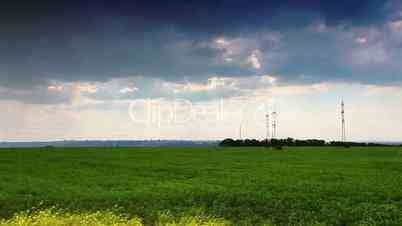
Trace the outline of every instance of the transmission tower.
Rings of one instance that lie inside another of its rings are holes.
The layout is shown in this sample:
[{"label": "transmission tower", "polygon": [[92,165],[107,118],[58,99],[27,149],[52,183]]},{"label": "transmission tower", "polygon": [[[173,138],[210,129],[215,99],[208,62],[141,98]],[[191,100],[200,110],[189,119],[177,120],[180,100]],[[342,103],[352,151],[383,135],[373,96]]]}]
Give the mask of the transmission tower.
[{"label": "transmission tower", "polygon": [[276,119],[277,113],[278,112],[274,111],[272,113],[272,138],[275,139],[277,134],[276,133],[277,124]]},{"label": "transmission tower", "polygon": [[341,114],[342,130],[342,142],[346,142],[346,138],[345,123],[345,115],[344,106],[344,102],[342,99],[341,106]]},{"label": "transmission tower", "polygon": [[270,127],[269,114],[266,114],[266,140],[268,141],[270,137]]},{"label": "transmission tower", "polygon": [[242,140],[242,124],[240,124],[239,131],[239,139]]}]

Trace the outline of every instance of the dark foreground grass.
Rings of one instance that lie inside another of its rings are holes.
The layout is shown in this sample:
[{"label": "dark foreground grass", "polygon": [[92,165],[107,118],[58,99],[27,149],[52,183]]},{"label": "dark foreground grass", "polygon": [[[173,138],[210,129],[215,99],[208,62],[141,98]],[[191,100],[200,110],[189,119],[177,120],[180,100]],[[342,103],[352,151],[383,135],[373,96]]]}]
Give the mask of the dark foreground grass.
[{"label": "dark foreground grass", "polygon": [[[400,148],[354,148],[350,149],[324,148],[287,148],[283,151],[258,148],[105,148],[44,149],[24,149],[0,150],[0,218],[9,219],[16,213],[34,209],[51,209],[64,212],[56,216],[61,218],[90,215],[104,211],[124,215],[127,222],[131,220],[147,225],[168,222],[180,222],[183,218],[194,223],[192,220],[205,217],[207,225],[222,224],[256,225],[264,223],[268,225],[402,225],[402,157]],[[33,217],[47,212],[38,212],[34,210]],[[13,225],[13,219],[2,224]],[[30,216],[29,212],[24,212],[21,216]]]}]

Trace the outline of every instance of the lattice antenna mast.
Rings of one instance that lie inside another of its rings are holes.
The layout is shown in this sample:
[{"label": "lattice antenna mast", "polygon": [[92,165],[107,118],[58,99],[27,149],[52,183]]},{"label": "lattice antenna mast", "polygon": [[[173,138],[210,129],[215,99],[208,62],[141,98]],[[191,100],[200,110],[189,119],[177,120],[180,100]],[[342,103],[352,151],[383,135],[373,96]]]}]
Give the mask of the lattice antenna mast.
[{"label": "lattice antenna mast", "polygon": [[272,113],[272,138],[275,139],[277,134],[276,135],[277,131],[276,130],[277,126],[276,117],[277,117],[277,113],[278,112],[274,111]]},{"label": "lattice antenna mast", "polygon": [[268,141],[270,137],[270,124],[269,115],[267,112],[266,117],[266,140]]},{"label": "lattice antenna mast", "polygon": [[239,131],[239,139],[242,140],[242,124],[240,124]]},{"label": "lattice antenna mast", "polygon": [[342,142],[346,142],[346,138],[345,123],[345,115],[344,106],[344,102],[342,99],[341,106],[341,114],[342,130]]}]

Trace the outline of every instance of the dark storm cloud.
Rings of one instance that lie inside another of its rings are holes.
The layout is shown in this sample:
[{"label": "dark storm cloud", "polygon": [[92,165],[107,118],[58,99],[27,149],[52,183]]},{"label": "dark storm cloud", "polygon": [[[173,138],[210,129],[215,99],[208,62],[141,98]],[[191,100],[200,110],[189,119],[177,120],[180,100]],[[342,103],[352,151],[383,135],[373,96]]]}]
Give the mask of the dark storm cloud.
[{"label": "dark storm cloud", "polygon": [[[0,12],[0,86],[19,89],[33,89],[46,86],[50,81],[106,81],[115,78],[137,75],[168,80],[204,80],[212,75],[235,76],[244,76],[258,74],[275,74],[289,80],[297,80],[303,75],[315,81],[328,80],[344,80],[381,83],[385,82],[400,82],[400,67],[393,62],[400,59],[398,42],[387,37],[371,44],[376,48],[367,49],[346,45],[333,45],[348,31],[361,28],[382,27],[378,30],[386,32],[384,28],[388,22],[400,19],[399,1],[366,0],[321,1],[317,0],[275,1],[223,0],[203,1],[47,1],[1,3]],[[242,46],[243,50],[230,56],[230,60],[225,61],[225,57],[229,50],[212,43],[217,37],[253,39],[256,43],[248,47]],[[254,68],[247,64],[248,57],[255,49],[259,50],[262,68]],[[262,31],[280,33],[281,43],[261,38]],[[306,29],[317,22],[321,22],[330,33],[323,34]],[[359,54],[354,57],[363,59],[352,66],[347,58],[353,56],[352,51]],[[385,54],[389,55],[382,56],[387,63],[370,58],[370,54]],[[393,36],[398,40],[398,34]]]},{"label": "dark storm cloud", "polygon": [[311,0],[280,0],[234,0],[192,1],[177,0],[167,1],[145,1],[117,0],[115,1],[46,1],[2,3],[1,7],[2,19],[1,25],[3,29],[20,32],[20,34],[35,35],[55,32],[64,34],[85,32],[94,28],[109,25],[115,21],[119,23],[115,26],[128,26],[132,29],[152,31],[165,27],[175,27],[182,31],[197,33],[197,35],[205,36],[240,31],[247,29],[251,30],[267,26],[278,29],[285,29],[309,23],[318,18],[323,18],[328,25],[348,24],[353,25],[360,25],[377,23],[385,20],[389,17],[392,10],[387,1],[379,0],[349,0],[333,1]]},{"label": "dark storm cloud", "polygon": [[[138,13],[144,13],[141,8],[131,12],[132,16],[126,15],[127,9],[122,6],[123,12],[116,12],[116,6],[107,11],[107,5],[99,6],[97,2],[93,7],[88,6],[76,9],[80,12],[67,8],[57,16],[59,7],[53,8],[49,6],[44,9],[39,7],[38,14],[33,14],[26,5],[20,12],[17,8],[11,10],[16,14],[5,16],[9,23],[2,25],[1,60],[0,72],[2,76],[1,84],[10,86],[39,83],[52,79],[59,80],[78,80],[101,81],[116,77],[131,75],[140,75],[173,79],[188,77],[205,76],[211,72],[218,73],[239,74],[247,72],[239,67],[227,65],[221,65],[214,63],[214,58],[220,54],[220,50],[199,44],[210,34],[206,33],[202,37],[194,34],[182,32],[169,20],[164,23],[142,18]],[[188,43],[184,47],[179,45],[184,42]],[[19,14],[23,19],[18,19]],[[88,11],[82,9],[87,7]]]}]

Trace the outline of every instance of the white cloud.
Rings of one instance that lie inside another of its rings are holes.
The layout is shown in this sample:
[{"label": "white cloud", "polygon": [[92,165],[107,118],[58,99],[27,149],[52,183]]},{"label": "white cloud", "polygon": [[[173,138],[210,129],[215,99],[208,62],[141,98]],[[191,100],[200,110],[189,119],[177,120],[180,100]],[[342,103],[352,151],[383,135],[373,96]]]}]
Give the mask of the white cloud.
[{"label": "white cloud", "polygon": [[352,58],[350,62],[360,65],[364,65],[383,64],[389,62],[390,58],[389,53],[386,48],[384,44],[385,43],[380,42],[378,43],[366,46],[365,47],[354,50],[351,54],[351,58]]},{"label": "white cloud", "polygon": [[194,92],[207,91],[213,89],[213,88],[208,85],[209,84],[197,83],[193,83],[189,82],[185,83],[169,82],[164,82],[163,85],[165,87],[170,90],[171,90],[175,93],[186,92]]},{"label": "white cloud", "polygon": [[269,75],[262,75],[264,76],[259,76],[260,80],[260,82],[265,83],[263,84],[267,83],[272,84],[272,85],[276,83],[278,80],[277,78]]},{"label": "white cloud", "polygon": [[262,50],[267,51],[273,48],[277,48],[280,44],[281,40],[281,35],[278,33],[270,31],[262,31],[255,34],[245,35],[232,38],[224,37],[218,37],[212,40],[211,47],[219,49],[223,51],[221,58],[221,62],[235,64],[245,68],[261,69],[264,63],[262,58],[267,59],[272,56],[267,56],[266,52]]},{"label": "white cloud", "polygon": [[98,89],[97,85],[89,83],[79,83],[77,86],[78,90],[82,92],[92,93],[96,93]]},{"label": "white cloud", "polygon": [[398,40],[395,40],[401,42],[402,36],[402,20],[398,20],[396,21],[392,21],[388,23],[388,26],[391,31],[391,34]]},{"label": "white cloud", "polygon": [[217,45],[218,43],[218,45],[223,47],[228,45],[229,44],[229,40],[228,42],[224,37],[221,37],[217,38],[214,40]]},{"label": "white cloud", "polygon": [[233,58],[227,57],[223,59],[225,60],[225,61],[229,63],[233,61]]},{"label": "white cloud", "polygon": [[[235,137],[239,121],[248,121],[244,125],[244,137],[260,138],[264,136],[263,118],[264,112],[263,104],[267,103],[270,107],[277,106],[279,114],[278,118],[280,137],[290,136],[298,138],[317,137],[329,139],[336,139],[338,135],[337,120],[339,118],[336,101],[329,99],[325,101],[315,101],[315,97],[325,98],[329,95],[336,95],[341,90],[346,89],[353,93],[357,89],[365,88],[373,95],[384,95],[394,98],[397,91],[401,93],[398,87],[365,86],[359,85],[351,86],[334,83],[323,83],[291,85],[283,84],[274,76],[266,75],[250,77],[246,76],[235,78],[223,78],[213,77],[208,81],[197,83],[177,85],[182,92],[208,93],[215,90],[226,89],[241,90],[237,95],[223,97],[223,110],[225,115],[217,117],[221,106],[217,98],[209,99],[205,102],[192,102],[192,99],[177,103],[177,100],[163,99],[157,99],[162,106],[153,110],[161,109],[167,114],[162,114],[161,118],[153,118],[153,124],[147,125],[133,123],[128,114],[129,100],[94,100],[89,96],[84,96],[77,87],[76,91],[81,101],[76,105],[41,106],[0,101],[0,106],[6,106],[0,116],[7,121],[4,126],[9,129],[0,132],[0,137],[5,140],[9,139],[20,140],[28,138],[35,140],[58,139],[146,139],[155,138],[166,139],[180,137],[198,139],[215,139],[227,137]],[[356,95],[347,103],[348,135],[349,139],[396,139],[402,128],[391,125],[399,119],[401,110],[392,103],[386,103],[382,97],[379,103],[372,103],[376,99],[365,102],[367,98],[363,95]],[[176,103],[183,106],[178,107],[184,111],[179,112],[179,121],[187,120],[188,116],[191,121],[179,124],[172,123],[169,112]],[[383,136],[375,136],[366,132],[368,127],[375,127],[382,131]],[[375,120],[370,122],[366,116],[375,113],[380,115]],[[370,109],[374,105],[378,105],[382,112],[374,112]],[[103,90],[98,87],[110,86],[105,84],[97,84],[98,90],[97,94]],[[120,89],[116,89],[115,93],[126,87],[121,83]],[[193,108],[191,112],[187,109],[191,104]],[[98,123],[107,117],[105,123]],[[299,133],[304,130],[309,133]],[[159,113],[151,116],[158,117]],[[363,98],[355,101],[354,98]],[[161,127],[155,127],[156,123]],[[390,133],[390,129],[395,132]]]},{"label": "white cloud", "polygon": [[64,87],[61,85],[51,85],[47,87],[49,89],[47,90],[54,91],[59,91],[57,92],[63,91]]},{"label": "white cloud", "polygon": [[366,37],[358,37],[355,39],[355,43],[356,42],[359,44],[364,44],[368,42],[366,41],[368,41]]},{"label": "white cloud", "polygon": [[371,85],[367,85],[366,88],[366,94],[370,96],[389,95],[402,95],[402,87],[396,86],[389,86]]},{"label": "white cloud", "polygon": [[311,31],[319,33],[323,33],[323,32],[327,31],[328,28],[324,21],[320,21],[318,22],[313,24],[308,27],[307,29]]},{"label": "white cloud", "polygon": [[260,62],[261,52],[257,49],[258,50],[253,50],[251,54],[252,55],[249,55],[247,59],[247,63],[251,65],[252,67],[256,69],[260,69],[262,67]]},{"label": "white cloud", "polygon": [[122,93],[131,93],[135,92],[139,90],[137,87],[127,87],[120,89],[119,92]]},{"label": "white cloud", "polygon": [[398,20],[390,22],[389,21],[389,26],[393,29],[402,29],[402,20]]},{"label": "white cloud", "polygon": [[317,93],[326,92],[330,90],[332,85],[327,83],[316,83],[318,84],[306,85],[290,85],[276,86],[272,88],[272,89],[268,91],[273,95],[278,96],[291,96],[307,94],[313,93]]}]

